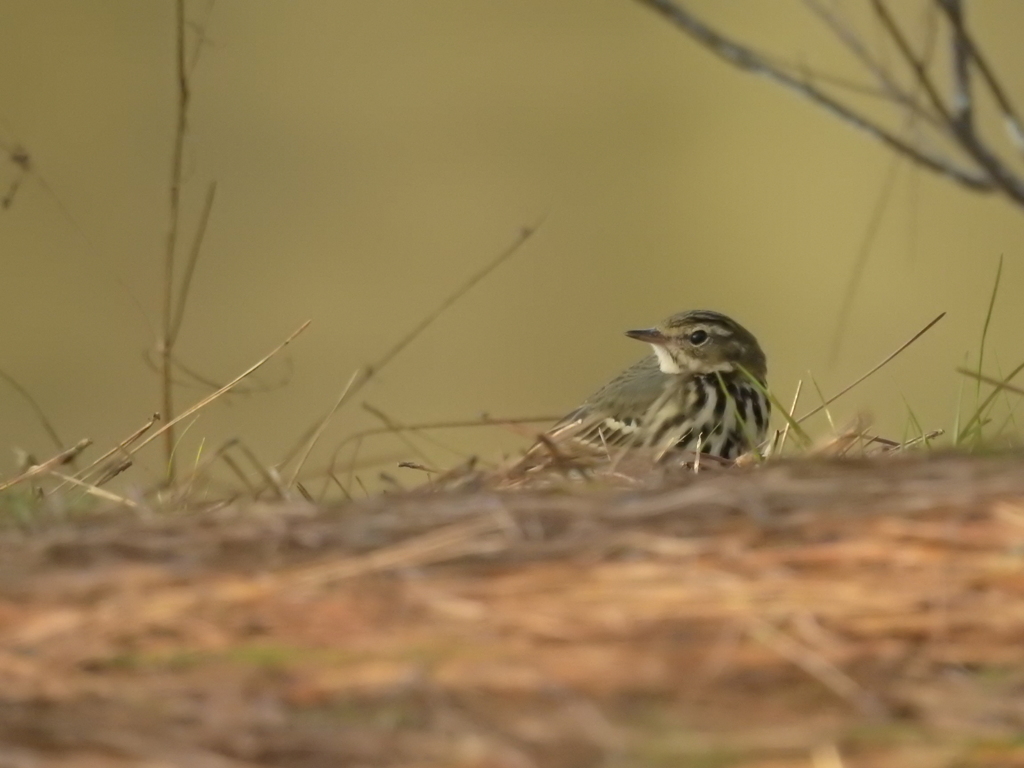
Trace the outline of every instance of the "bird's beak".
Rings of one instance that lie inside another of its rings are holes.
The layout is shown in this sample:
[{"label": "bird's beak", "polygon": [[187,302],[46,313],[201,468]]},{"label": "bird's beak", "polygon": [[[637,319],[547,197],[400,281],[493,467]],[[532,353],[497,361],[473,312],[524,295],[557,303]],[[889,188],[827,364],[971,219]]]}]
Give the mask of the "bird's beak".
[{"label": "bird's beak", "polygon": [[668,339],[661,331],[656,328],[650,328],[646,329],[630,330],[625,332],[625,335],[633,339],[660,346],[667,344]]}]

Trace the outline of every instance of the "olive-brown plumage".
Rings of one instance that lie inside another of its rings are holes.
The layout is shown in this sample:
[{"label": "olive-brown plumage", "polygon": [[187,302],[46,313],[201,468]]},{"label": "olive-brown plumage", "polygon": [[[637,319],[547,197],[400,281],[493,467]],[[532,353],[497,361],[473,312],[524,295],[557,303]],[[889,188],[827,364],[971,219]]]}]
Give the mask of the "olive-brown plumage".
[{"label": "olive-brown plumage", "polygon": [[662,453],[687,449],[731,460],[755,447],[765,439],[771,406],[764,392],[767,373],[766,358],[755,337],[737,322],[720,313],[701,310],[675,314],[654,328],[630,331],[625,335],[651,344],[654,354],[632,365],[599,389],[555,428],[572,432],[572,439],[598,447],[645,446]]}]

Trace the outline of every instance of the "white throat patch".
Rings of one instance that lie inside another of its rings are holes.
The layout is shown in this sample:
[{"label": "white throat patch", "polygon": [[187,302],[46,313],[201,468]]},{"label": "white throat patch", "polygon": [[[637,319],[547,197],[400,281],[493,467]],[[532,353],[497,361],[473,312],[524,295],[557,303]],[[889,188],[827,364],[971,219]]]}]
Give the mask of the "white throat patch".
[{"label": "white throat patch", "polygon": [[658,359],[661,371],[668,374],[678,374],[682,372],[680,367],[663,346],[656,344],[651,344]]}]

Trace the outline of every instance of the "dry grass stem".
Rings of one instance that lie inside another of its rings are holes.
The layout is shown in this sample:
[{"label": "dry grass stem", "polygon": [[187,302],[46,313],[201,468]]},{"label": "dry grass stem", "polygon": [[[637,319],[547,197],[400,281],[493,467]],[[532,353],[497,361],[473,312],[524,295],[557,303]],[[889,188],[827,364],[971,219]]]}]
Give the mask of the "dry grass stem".
[{"label": "dry grass stem", "polygon": [[962,367],[957,367],[956,372],[972,378],[995,387],[997,391],[1004,391],[1013,393],[1019,395],[1024,395],[1024,389],[1009,384],[1007,380],[999,380]]},{"label": "dry grass stem", "polygon": [[26,401],[57,450],[63,450],[65,444],[56,429],[39,404],[27,389],[20,384],[14,377],[0,368],[0,376]]},{"label": "dry grass stem", "polygon": [[132,500],[106,490],[90,483],[85,482],[75,477],[64,474],[54,470],[50,470],[50,474],[62,480],[67,483],[81,488],[88,494],[103,500],[108,501],[134,509],[137,509],[139,505]]},{"label": "dry grass stem", "polygon": [[913,336],[875,366],[839,392],[826,400],[820,405],[797,419],[796,423],[801,423],[825,409],[831,404],[867,379],[890,362],[920,338],[945,317],[946,312],[942,312]]},{"label": "dry grass stem", "polygon": [[794,423],[794,418],[802,388],[803,380],[798,380],[791,405],[788,411],[788,416],[779,441],[778,448],[778,454],[782,455],[789,433],[791,425]]},{"label": "dry grass stem", "polygon": [[162,433],[165,437],[165,457],[168,480],[174,480],[173,450],[176,443],[174,434],[173,369],[174,338],[172,334],[175,285],[175,262],[180,223],[180,208],[185,137],[187,132],[187,118],[190,95],[188,74],[186,66],[186,33],[185,0],[175,0],[176,58],[176,113],[169,190],[169,222],[164,255],[162,333],[158,350],[160,364],[162,403],[162,413],[169,421]]},{"label": "dry grass stem", "polygon": [[364,374],[364,369],[357,369],[351,376],[347,383],[342,389],[334,405],[319,423],[310,438],[290,478],[289,486],[294,485],[309,456],[322,435],[333,415],[337,412],[347,399],[357,379]]},{"label": "dry grass stem", "polygon": [[158,437],[172,429],[177,423],[190,416],[208,405],[229,391],[279,353],[309,326],[312,321],[307,320],[269,353],[249,368],[216,391],[194,404],[170,421],[164,424],[152,434],[138,444],[126,451],[129,456],[134,454]]},{"label": "dry grass stem", "polygon": [[58,453],[41,463],[33,465],[19,475],[4,482],[0,483],[0,491],[6,490],[20,483],[52,472],[54,468],[69,463],[83,451],[93,443],[90,439],[83,439],[73,446]]},{"label": "dry grass stem", "polygon": [[[98,467],[106,462],[116,454],[125,453],[125,450],[143,436],[160,418],[160,414],[153,414],[146,423],[115,446],[106,452],[97,459],[76,474],[79,479],[85,479]],[[58,485],[53,492],[58,491],[64,486]],[[128,460],[127,454],[125,454],[123,459]],[[101,486],[104,483],[94,483]]]}]

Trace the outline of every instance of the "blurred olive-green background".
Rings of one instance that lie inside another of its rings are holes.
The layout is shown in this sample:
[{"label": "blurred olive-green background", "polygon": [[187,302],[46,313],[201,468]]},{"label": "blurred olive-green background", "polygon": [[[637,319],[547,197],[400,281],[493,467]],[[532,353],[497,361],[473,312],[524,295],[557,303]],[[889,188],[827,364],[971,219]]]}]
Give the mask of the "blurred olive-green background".
[{"label": "blurred olive-green background", "polygon": [[[1004,280],[991,334],[989,371],[1007,370],[1024,358],[1024,212],[994,195],[977,196],[927,172],[900,165],[838,355],[832,345],[844,290],[893,158],[881,145],[770,82],[733,70],[632,0],[443,0],[189,3],[189,19],[205,23],[205,41],[193,73],[183,238],[190,240],[208,181],[220,184],[180,343],[185,363],[221,382],[245,369],[309,317],[312,327],[259,378],[271,391],[226,398],[205,411],[184,437],[184,456],[240,435],[270,464],[330,405],[353,370],[381,354],[465,278],[511,242],[522,225],[544,224],[518,254],[442,317],[340,413],[324,437],[320,460],[345,434],[377,423],[357,406],[366,399],[401,422],[564,413],[614,372],[646,352],[621,333],[686,308],[713,308],[733,315],[756,333],[768,354],[771,386],[784,401],[810,370],[827,395],[861,374],[943,309],[948,318],[892,365],[835,406],[837,419],[865,409],[897,439],[904,432],[908,401],[925,428],[951,428],[960,382],[953,368],[975,354],[999,255],[1005,254]],[[0,142],[26,148],[35,167],[1,217],[0,366],[30,390],[68,442],[89,436],[105,449],[159,408],[157,378],[142,361],[158,322],[175,102],[173,3],[130,0],[0,1]],[[800,2],[690,2],[725,29],[783,55],[847,73],[856,69]],[[990,1],[970,4],[970,23],[1012,96],[1024,97],[1024,4]],[[1,445],[46,454],[53,448],[26,404],[3,384],[0,388]],[[524,441],[506,430],[484,429],[439,435],[459,450],[494,455]],[[0,165],[0,188],[6,190],[19,171],[9,162]],[[374,443],[365,455],[401,452],[400,444]],[[179,388],[179,408],[208,390]],[[456,457],[428,445],[429,456],[442,465]],[[895,3],[912,23],[920,4]],[[158,450],[142,462],[156,472]],[[804,403],[817,402],[808,381]]]}]

